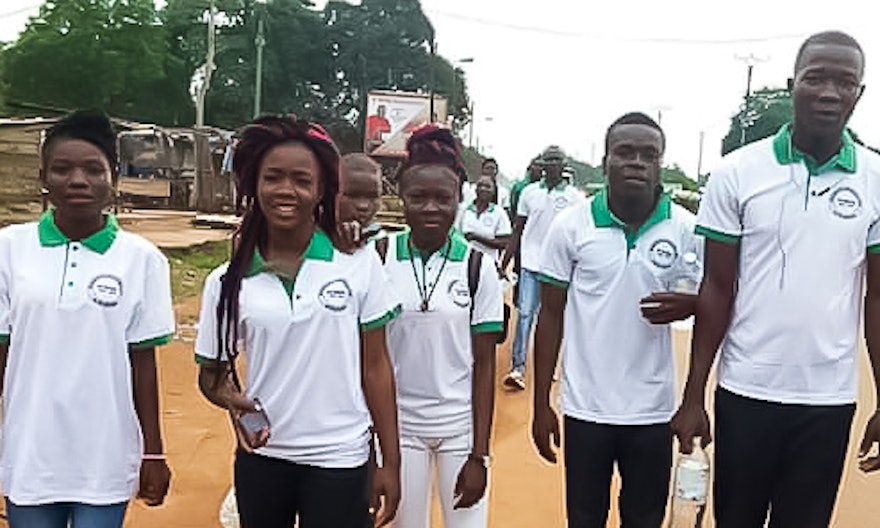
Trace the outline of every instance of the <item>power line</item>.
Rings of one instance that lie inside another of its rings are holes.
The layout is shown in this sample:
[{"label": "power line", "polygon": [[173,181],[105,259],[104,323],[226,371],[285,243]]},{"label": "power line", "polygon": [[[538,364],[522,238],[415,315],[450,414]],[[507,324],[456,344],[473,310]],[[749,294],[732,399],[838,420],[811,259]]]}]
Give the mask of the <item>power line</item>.
[{"label": "power line", "polygon": [[606,40],[639,43],[696,45],[714,45],[751,44],[774,41],[800,39],[804,38],[809,34],[805,33],[784,34],[758,37],[748,37],[725,39],[699,39],[656,37],[636,37],[612,36],[593,33],[564,31],[543,27],[517,24],[475,17],[430,9],[425,10],[430,13],[445,18],[518,31],[543,34],[560,37],[599,40]]}]

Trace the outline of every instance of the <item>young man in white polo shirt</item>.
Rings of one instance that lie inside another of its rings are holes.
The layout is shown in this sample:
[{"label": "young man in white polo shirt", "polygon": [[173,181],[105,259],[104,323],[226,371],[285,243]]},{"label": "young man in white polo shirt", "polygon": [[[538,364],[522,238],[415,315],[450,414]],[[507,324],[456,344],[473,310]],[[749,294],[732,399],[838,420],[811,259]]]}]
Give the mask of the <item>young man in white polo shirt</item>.
[{"label": "young man in white polo shirt", "polygon": [[664,519],[672,457],[672,435],[668,423],[675,409],[673,356],[669,323],[692,315],[696,294],[675,291],[680,282],[694,284],[700,280],[702,241],[694,232],[694,216],[661,192],[660,173],[665,140],[662,130],[649,116],[634,112],[617,119],[608,129],[603,165],[608,186],[587,202],[565,210],[554,221],[546,237],[540,269],[542,307],[538,319],[535,343],[535,378],[533,439],[542,457],[554,464],[557,458],[550,441],[559,447],[559,422],[550,404],[550,386],[560,347],[564,341],[562,405],[565,427],[565,452],[568,526],[572,528],[605,528],[607,518],[610,483],[615,462],[622,478],[620,502],[622,526],[658,528]]},{"label": "young man in white polo shirt", "polygon": [[517,216],[510,242],[502,261],[501,269],[506,271],[513,256],[519,251],[521,259],[521,268],[518,279],[517,307],[519,312],[515,337],[511,350],[512,369],[503,382],[505,386],[518,390],[525,390],[524,375],[527,349],[535,317],[540,306],[537,276],[541,257],[541,247],[551,223],[557,214],[569,207],[584,202],[584,196],[579,190],[565,182],[561,174],[567,156],[559,147],[551,146],[542,155],[544,174],[543,180],[528,185],[522,192],[517,204]]},{"label": "young man in white polo shirt", "polygon": [[[864,278],[868,275],[864,325],[876,384],[880,371],[880,157],[855,144],[844,127],[863,91],[864,52],[853,38],[840,32],[824,32],[809,37],[798,52],[791,84],[795,119],[776,134],[726,156],[712,176],[698,216],[698,232],[706,235],[706,270],[697,305],[690,371],[682,404],[672,423],[682,451],[690,452],[693,437],[701,437],[704,445],[711,441],[704,399],[707,378],[720,345],[718,384],[715,400],[715,512],[718,528],[763,527],[769,511],[770,527],[827,527],[833,510],[847,446],[857,388],[857,339]],[[880,438],[880,414],[873,414],[860,449],[863,456]],[[875,456],[859,463],[864,472],[878,469],[880,463]]]}]

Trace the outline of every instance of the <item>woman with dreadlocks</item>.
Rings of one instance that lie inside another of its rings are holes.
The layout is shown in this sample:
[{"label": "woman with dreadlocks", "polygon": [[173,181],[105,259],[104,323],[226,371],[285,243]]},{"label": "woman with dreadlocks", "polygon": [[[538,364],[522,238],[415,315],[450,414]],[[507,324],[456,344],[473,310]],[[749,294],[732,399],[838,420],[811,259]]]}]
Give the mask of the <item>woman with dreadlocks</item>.
[{"label": "woman with dreadlocks", "polygon": [[[299,528],[363,528],[369,521],[368,459],[371,422],[379,439],[384,464],[373,477],[373,491],[386,499],[376,524],[385,525],[395,514],[399,497],[399,454],[393,373],[385,345],[385,325],[398,312],[384,288],[386,280],[376,252],[362,250],[349,255],[334,248],[329,237],[335,236],[339,154],[331,139],[319,126],[290,118],[262,117],[244,129],[232,163],[246,207],[239,238],[230,262],[211,272],[205,283],[195,352],[200,366],[199,387],[209,401],[230,411],[240,439],[234,466],[234,480],[241,523],[244,528],[289,528],[297,518]],[[242,350],[247,351],[247,383],[241,387],[234,362]]]},{"label": "woman with dreadlocks", "polygon": [[502,295],[493,258],[482,258],[452,226],[459,201],[460,175],[465,174],[458,146],[449,130],[430,125],[416,131],[407,143],[408,156],[398,178],[406,222],[411,229],[388,240],[385,264],[392,290],[402,300],[402,314],[389,325],[388,340],[397,379],[400,411],[403,495],[396,525],[405,528],[428,528],[433,488],[437,487],[446,528],[486,528],[488,509],[485,498],[494,397],[496,335],[502,330]]},{"label": "woman with dreadlocks", "polygon": [[121,527],[128,502],[135,493],[150,506],[163,503],[171,476],[165,460],[160,426],[155,347],[170,342],[174,328],[168,261],[153,244],[120,228],[116,218],[107,212],[117,175],[116,136],[109,119],[101,112],[78,111],[60,120],[48,130],[41,151],[41,182],[51,207],[35,222],[13,225],[0,230],[0,387],[3,398],[2,446],[0,450],[0,476],[11,528]]}]

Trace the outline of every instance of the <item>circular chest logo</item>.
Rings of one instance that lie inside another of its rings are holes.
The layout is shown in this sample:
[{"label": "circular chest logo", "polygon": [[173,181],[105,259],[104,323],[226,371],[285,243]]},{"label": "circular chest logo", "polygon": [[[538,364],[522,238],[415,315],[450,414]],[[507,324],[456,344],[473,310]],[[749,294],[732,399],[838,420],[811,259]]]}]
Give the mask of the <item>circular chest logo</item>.
[{"label": "circular chest logo", "polygon": [[320,289],[319,296],[319,300],[324,308],[336,312],[340,312],[344,311],[348,308],[352,294],[350,287],[344,279],[337,279],[326,284]]},{"label": "circular chest logo", "polygon": [[831,195],[829,199],[829,207],[833,214],[841,218],[850,219],[857,217],[861,211],[862,207],[862,200],[858,193],[853,189],[849,187],[842,187],[835,190]]},{"label": "circular chest logo", "polygon": [[558,196],[554,198],[554,207],[556,211],[561,210],[565,208],[569,205],[569,201],[566,196],[562,195],[563,196]]},{"label": "circular chest logo", "polygon": [[454,304],[462,308],[467,308],[470,304],[470,292],[467,284],[461,280],[455,279],[450,282],[447,289],[447,293]]},{"label": "circular chest logo", "polygon": [[486,227],[492,227],[493,223],[493,218],[487,215],[484,215],[482,219],[482,224]]},{"label": "circular chest logo", "polygon": [[675,262],[678,256],[678,252],[677,248],[673,242],[667,239],[657,239],[651,246],[649,252],[650,261],[656,266],[663,269],[671,268]]},{"label": "circular chest logo", "polygon": [[123,293],[122,281],[118,277],[107,274],[102,274],[93,278],[88,287],[88,297],[96,304],[103,307],[113,307],[118,305]]}]

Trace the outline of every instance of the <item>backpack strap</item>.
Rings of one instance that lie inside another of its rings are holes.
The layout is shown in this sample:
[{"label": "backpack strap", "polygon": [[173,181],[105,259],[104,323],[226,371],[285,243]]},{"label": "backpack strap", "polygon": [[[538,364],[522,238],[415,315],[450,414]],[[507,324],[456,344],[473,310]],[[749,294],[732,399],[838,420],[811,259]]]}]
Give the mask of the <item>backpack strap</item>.
[{"label": "backpack strap", "polygon": [[475,305],[475,298],[477,290],[479,286],[480,275],[482,258],[483,256],[482,252],[471,248],[470,251],[468,261],[468,285],[471,301],[470,313],[472,318]]}]

